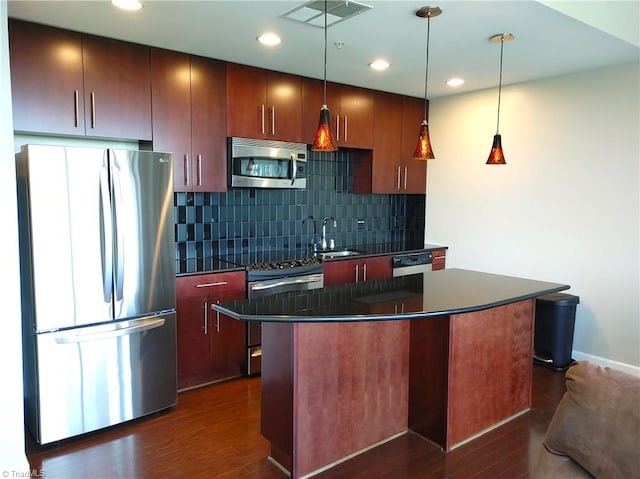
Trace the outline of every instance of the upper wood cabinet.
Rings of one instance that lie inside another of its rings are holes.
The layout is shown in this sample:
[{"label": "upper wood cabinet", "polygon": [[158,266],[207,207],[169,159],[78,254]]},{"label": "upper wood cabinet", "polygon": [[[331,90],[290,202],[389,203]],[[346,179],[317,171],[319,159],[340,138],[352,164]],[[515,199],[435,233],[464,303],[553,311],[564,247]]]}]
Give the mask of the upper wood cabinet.
[{"label": "upper wood cabinet", "polygon": [[151,65],[153,144],[154,150],[172,152],[174,165],[174,191],[226,191],[226,92],[225,66],[223,62],[166,50],[152,48],[151,53]]},{"label": "upper wood cabinet", "polygon": [[15,131],[68,135],[84,135],[94,137],[151,140],[151,105],[149,47],[68,31],[46,26],[10,19],[9,31],[14,127]]},{"label": "upper wood cabinet", "polygon": [[[338,146],[354,148],[373,149],[373,90],[328,82],[327,87],[327,105],[330,111],[332,126]],[[324,91],[323,81],[303,78],[303,133],[304,141],[309,144],[313,142],[318,125],[319,115],[324,100],[323,89]]]},{"label": "upper wood cabinet", "polygon": [[85,130],[84,121],[82,46],[82,34],[15,20],[9,19],[9,38],[14,130],[19,131],[52,134],[84,135]]},{"label": "upper wood cabinet", "polygon": [[405,193],[426,193],[426,187],[427,165],[430,160],[424,161],[414,160],[413,156],[418,140],[421,124],[424,118],[424,99],[402,96],[402,136],[399,163],[401,170],[401,174],[404,170],[404,176],[401,180],[401,185]]},{"label": "upper wood cabinet", "polygon": [[387,194],[426,193],[426,161],[417,161],[412,158],[417,141],[420,126],[423,116],[423,102],[416,98],[376,91],[374,91],[374,140],[371,160],[359,161],[356,165],[357,176],[354,180],[354,193],[383,193]]},{"label": "upper wood cabinet", "polygon": [[398,95],[376,91],[374,95],[374,139],[372,169],[372,192],[379,193],[393,193],[404,192],[404,185],[403,178],[406,182],[406,174],[401,165],[400,142],[402,131],[402,98]]},{"label": "upper wood cabinet", "polygon": [[237,64],[229,63],[227,67],[227,136],[232,136],[261,139],[268,139],[297,142],[302,142],[302,96],[301,77]]},{"label": "upper wood cabinet", "polygon": [[85,134],[90,136],[152,140],[151,118],[151,92],[149,47],[115,40],[87,35],[83,35],[83,57],[85,112]]}]

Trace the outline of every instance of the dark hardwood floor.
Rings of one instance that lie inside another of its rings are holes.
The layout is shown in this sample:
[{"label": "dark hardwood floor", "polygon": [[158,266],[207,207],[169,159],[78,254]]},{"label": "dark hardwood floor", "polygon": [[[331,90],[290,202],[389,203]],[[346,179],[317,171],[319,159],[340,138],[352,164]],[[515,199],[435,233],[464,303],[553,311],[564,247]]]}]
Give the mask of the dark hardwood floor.
[{"label": "dark hardwood floor", "polygon": [[[38,446],[27,436],[27,455],[32,469],[39,470],[47,479],[92,478],[116,479],[151,478],[239,478],[280,479],[288,477],[266,459],[269,452],[268,442],[260,435],[260,378],[235,380],[181,393],[176,408],[113,428],[45,447]],[[315,476],[319,479],[360,478],[398,479],[487,478],[528,478],[535,465],[544,432],[565,389],[564,374],[534,365],[532,407],[529,412],[492,431],[446,454],[433,444],[412,433],[406,434]]]}]

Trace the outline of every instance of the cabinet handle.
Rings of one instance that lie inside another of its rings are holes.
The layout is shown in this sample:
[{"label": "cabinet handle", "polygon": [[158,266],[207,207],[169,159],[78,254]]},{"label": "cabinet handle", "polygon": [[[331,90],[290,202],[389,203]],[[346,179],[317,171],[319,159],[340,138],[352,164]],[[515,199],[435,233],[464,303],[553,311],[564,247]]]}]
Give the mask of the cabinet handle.
[{"label": "cabinet handle", "polygon": [[348,140],[348,118],[346,115],[344,118],[344,142],[347,142]]},{"label": "cabinet handle", "polygon": [[219,282],[206,283],[196,284],[195,287],[198,288],[202,288],[216,286],[221,286],[229,284],[226,282],[228,281],[221,281]]},{"label": "cabinet handle", "polygon": [[272,106],[271,109],[271,134],[274,135],[275,135],[275,106]]},{"label": "cabinet handle", "polygon": [[[218,311],[216,311],[216,332],[219,333],[220,331],[220,312]],[[219,305],[220,303],[219,299],[218,301],[215,302]]]},{"label": "cabinet handle", "polygon": [[355,282],[358,282],[359,270],[359,265],[356,264],[355,267]]},{"label": "cabinet handle", "polygon": [[397,175],[397,189],[400,189],[401,177],[401,166],[398,166]]},{"label": "cabinet handle", "polygon": [[367,279],[367,266],[366,262],[363,266],[363,281],[366,281]]},{"label": "cabinet handle", "polygon": [[204,303],[204,334],[207,335],[208,333],[208,303],[206,300]]},{"label": "cabinet handle", "polygon": [[202,186],[202,155],[200,154],[197,155],[198,175],[197,182],[198,186]]},{"label": "cabinet handle", "polygon": [[183,158],[184,168],[184,185],[189,185],[190,173],[190,167],[189,156],[188,154],[184,154]]},{"label": "cabinet handle", "polygon": [[264,136],[265,130],[265,106],[263,103],[261,106],[261,132]]},{"label": "cabinet handle", "polygon": [[79,127],[79,92],[76,88],[76,90],[74,90],[74,99],[75,127]]},{"label": "cabinet handle", "polygon": [[90,96],[91,102],[91,128],[95,128],[96,124],[95,103],[95,93],[91,92]]},{"label": "cabinet handle", "polygon": [[339,141],[340,139],[340,130],[339,125],[340,125],[339,121],[340,117],[339,115],[336,115],[336,141]]},{"label": "cabinet handle", "polygon": [[406,191],[407,187],[407,181],[408,169],[406,165],[404,168],[404,188]]}]

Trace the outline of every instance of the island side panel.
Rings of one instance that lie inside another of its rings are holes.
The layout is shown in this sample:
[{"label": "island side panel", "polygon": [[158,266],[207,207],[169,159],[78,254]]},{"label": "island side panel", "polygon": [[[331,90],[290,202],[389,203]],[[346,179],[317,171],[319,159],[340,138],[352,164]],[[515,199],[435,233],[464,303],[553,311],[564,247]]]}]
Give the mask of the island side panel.
[{"label": "island side panel", "polygon": [[372,321],[353,323],[333,323],[295,324],[295,367],[294,477],[302,476],[343,458],[348,455],[407,430],[408,391],[409,321]]},{"label": "island side panel", "polygon": [[446,450],[512,416],[529,409],[531,404],[532,359],[534,312],[534,300],[531,299],[477,312],[453,315],[451,319],[451,332],[449,374],[448,428]]},{"label": "island side panel", "polygon": [[292,471],[293,453],[293,384],[294,380],[293,365],[293,333],[294,323],[272,323],[262,322],[262,329],[261,391],[261,434],[271,442],[271,457],[288,470]]},{"label": "island side panel", "polygon": [[409,403],[408,424],[410,429],[444,448],[446,443],[447,421],[449,339],[450,327],[450,315],[439,316],[412,320],[410,326],[410,362],[409,385]]}]

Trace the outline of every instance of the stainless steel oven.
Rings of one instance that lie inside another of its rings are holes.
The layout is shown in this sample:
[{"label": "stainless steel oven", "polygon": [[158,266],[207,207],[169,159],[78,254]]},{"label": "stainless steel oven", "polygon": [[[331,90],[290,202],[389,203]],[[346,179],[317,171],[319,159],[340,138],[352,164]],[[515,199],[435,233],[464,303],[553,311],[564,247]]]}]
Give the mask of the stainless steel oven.
[{"label": "stainless steel oven", "polygon": [[[298,291],[321,288],[324,286],[321,262],[315,258],[307,258],[302,260],[252,264],[248,266],[248,278],[247,291],[249,300],[263,297],[279,293]],[[247,375],[254,375],[261,372],[261,323],[257,321],[249,321],[247,325]]]}]

